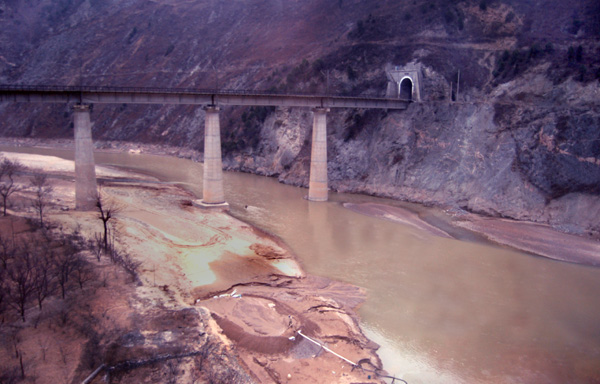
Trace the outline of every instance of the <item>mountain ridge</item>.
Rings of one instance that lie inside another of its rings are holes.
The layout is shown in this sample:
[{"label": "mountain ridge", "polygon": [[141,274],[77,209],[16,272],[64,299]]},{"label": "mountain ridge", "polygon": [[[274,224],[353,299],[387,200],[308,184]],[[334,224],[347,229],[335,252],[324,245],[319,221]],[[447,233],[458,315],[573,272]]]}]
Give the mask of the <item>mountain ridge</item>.
[{"label": "mountain ridge", "polygon": [[[528,2],[512,0],[477,1],[461,0],[404,1],[316,0],[301,2],[263,0],[223,2],[42,0],[0,2],[0,83],[39,83],[244,89],[385,96],[387,65],[420,64],[423,78],[423,101],[400,113],[357,110],[332,111],[328,118],[329,183],[334,190],[363,193],[457,207],[490,215],[544,222],[579,233],[600,236],[600,227],[591,216],[600,214],[600,114],[598,85],[600,77],[600,4],[583,0],[566,3],[555,0]],[[224,165],[230,169],[278,177],[281,182],[306,186],[308,182],[311,117],[307,109],[225,107],[221,114]],[[203,112],[190,106],[96,105],[93,115],[95,139],[156,143],[203,151]],[[0,134],[13,137],[58,138],[72,136],[69,106],[0,104]]]}]

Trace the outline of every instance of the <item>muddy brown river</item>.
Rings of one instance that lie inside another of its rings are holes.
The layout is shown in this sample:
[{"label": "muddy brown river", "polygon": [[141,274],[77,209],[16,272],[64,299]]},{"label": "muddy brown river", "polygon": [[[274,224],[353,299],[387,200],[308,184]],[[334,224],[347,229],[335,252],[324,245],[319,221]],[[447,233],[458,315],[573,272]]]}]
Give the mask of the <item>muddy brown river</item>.
[{"label": "muddy brown river", "polygon": [[[452,229],[449,218],[441,211],[373,197],[331,193],[329,203],[310,203],[303,198],[308,190],[279,184],[275,179],[239,173],[225,173],[225,192],[232,214],[281,238],[293,249],[307,272],[348,282],[367,289],[368,298],[359,311],[366,334],[382,346],[379,353],[387,370],[411,384],[429,383],[600,383],[600,269],[547,259],[484,243],[479,237],[464,230]],[[150,174],[165,182],[177,183],[201,196],[202,165],[188,160],[144,155],[96,153],[96,163],[128,168]],[[436,237],[404,225],[356,213],[341,206],[345,202],[374,202],[404,207],[428,217],[460,240]],[[72,159],[72,151],[21,148],[15,151],[51,155]]]}]

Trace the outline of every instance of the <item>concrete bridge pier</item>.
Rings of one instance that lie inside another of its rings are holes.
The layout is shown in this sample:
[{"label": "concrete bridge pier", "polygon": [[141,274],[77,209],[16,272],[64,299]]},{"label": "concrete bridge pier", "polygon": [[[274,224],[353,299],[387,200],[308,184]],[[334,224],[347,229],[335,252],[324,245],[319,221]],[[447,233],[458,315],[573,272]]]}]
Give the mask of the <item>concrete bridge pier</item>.
[{"label": "concrete bridge pier", "polygon": [[86,104],[77,104],[73,105],[74,115],[75,160],[75,189],[76,210],[84,211],[95,210],[98,196],[94,157],[90,115],[90,106]]},{"label": "concrete bridge pier", "polygon": [[329,108],[313,108],[313,127],[312,136],[311,159],[309,189],[308,200],[313,201],[328,201],[327,154],[327,141],[326,118]]},{"label": "concrete bridge pier", "polygon": [[204,159],[203,192],[203,198],[195,204],[204,208],[227,208],[228,204],[225,200],[224,194],[222,165],[220,132],[219,113],[219,107],[212,105],[204,106],[205,114]]}]

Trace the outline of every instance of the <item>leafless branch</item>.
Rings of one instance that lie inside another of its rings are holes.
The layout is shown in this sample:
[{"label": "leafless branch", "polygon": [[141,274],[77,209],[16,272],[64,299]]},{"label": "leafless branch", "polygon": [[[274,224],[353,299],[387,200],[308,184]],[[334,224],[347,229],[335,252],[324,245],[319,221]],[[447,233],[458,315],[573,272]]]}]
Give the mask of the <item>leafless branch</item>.
[{"label": "leafless branch", "polygon": [[35,197],[33,205],[37,212],[39,216],[40,222],[40,226],[43,227],[44,223],[43,219],[45,210],[49,204],[50,195],[53,191],[53,187],[48,183],[48,179],[46,174],[37,174],[30,180],[34,191]]},{"label": "leafless branch", "polygon": [[104,249],[107,253],[109,248],[108,239],[108,234],[109,230],[108,225],[109,220],[119,213],[120,208],[114,204],[104,202],[102,198],[99,193],[96,205],[99,213],[99,218],[103,224],[103,237]]},{"label": "leafless branch", "polygon": [[16,173],[24,167],[20,163],[16,161],[12,161],[8,159],[4,158],[0,164],[0,196],[2,197],[3,207],[3,215],[6,216],[7,212],[6,213],[7,208],[8,200],[11,195],[18,190],[18,185],[15,184],[14,178]]}]

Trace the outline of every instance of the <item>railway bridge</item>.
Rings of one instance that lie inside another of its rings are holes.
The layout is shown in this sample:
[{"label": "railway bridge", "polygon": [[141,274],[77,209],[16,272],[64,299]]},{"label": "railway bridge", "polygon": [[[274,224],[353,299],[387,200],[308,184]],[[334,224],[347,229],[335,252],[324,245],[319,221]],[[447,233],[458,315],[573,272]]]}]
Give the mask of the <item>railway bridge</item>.
[{"label": "railway bridge", "polygon": [[394,98],[356,97],[328,95],[282,94],[243,90],[201,90],[177,88],[145,88],[90,86],[9,85],[0,85],[0,102],[63,103],[72,104],[74,125],[75,157],[76,210],[93,210],[98,197],[93,150],[90,113],[90,104],[180,104],[201,106],[205,112],[203,198],[197,204],[203,207],[227,207],[223,185],[219,114],[221,105],[302,107],[313,108],[313,121],[310,175],[308,199],[312,201],[326,201],[328,196],[326,117],[331,108],[371,108],[405,110],[411,101]]}]

